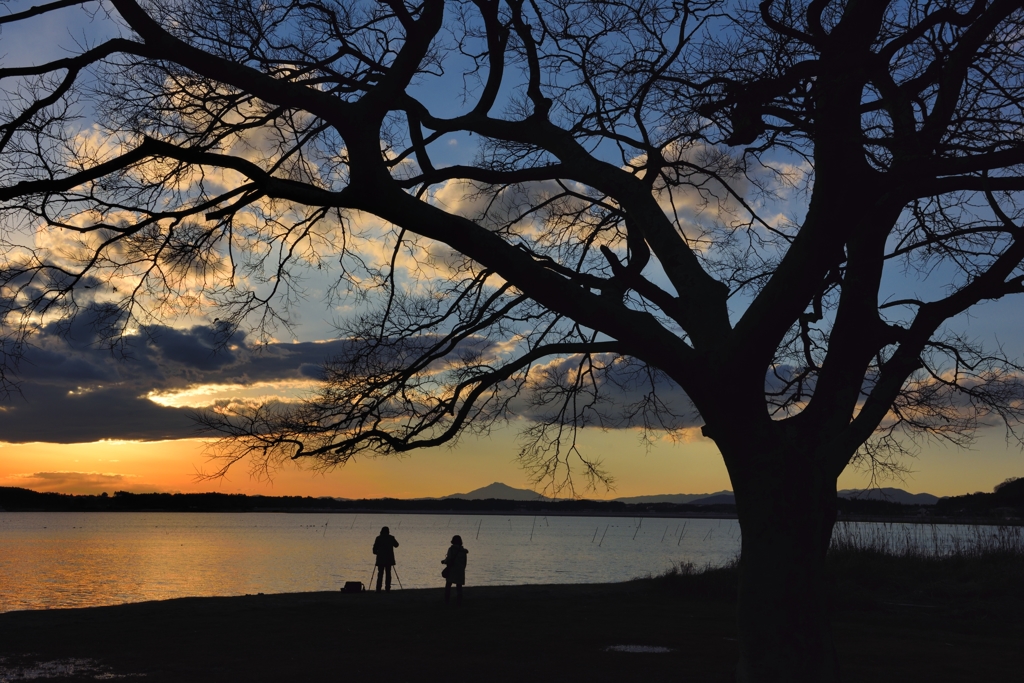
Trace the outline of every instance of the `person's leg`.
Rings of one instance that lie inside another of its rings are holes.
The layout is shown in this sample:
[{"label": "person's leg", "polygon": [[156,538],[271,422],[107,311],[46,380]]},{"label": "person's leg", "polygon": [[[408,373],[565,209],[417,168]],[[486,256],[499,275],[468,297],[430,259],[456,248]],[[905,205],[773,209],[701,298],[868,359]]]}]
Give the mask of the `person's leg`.
[{"label": "person's leg", "polygon": [[444,599],[447,604],[450,600],[450,596],[452,583],[451,581],[446,581],[444,595]]},{"label": "person's leg", "polygon": [[379,592],[382,590],[383,574],[384,574],[383,567],[377,567],[377,572],[376,591]]},{"label": "person's leg", "polygon": [[391,587],[392,577],[392,567],[389,565],[385,567],[386,576],[385,585],[385,591],[390,591]]},{"label": "person's leg", "polygon": [[456,586],[456,604],[461,606],[463,595],[463,584],[459,583]]}]

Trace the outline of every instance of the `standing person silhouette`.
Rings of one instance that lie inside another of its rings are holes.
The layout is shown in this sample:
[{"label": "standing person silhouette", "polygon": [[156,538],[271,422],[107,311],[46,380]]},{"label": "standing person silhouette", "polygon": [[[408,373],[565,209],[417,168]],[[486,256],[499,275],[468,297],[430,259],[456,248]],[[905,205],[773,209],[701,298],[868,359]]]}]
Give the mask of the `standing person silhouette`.
[{"label": "standing person silhouette", "polygon": [[[398,541],[389,533],[389,527],[385,526],[381,530],[380,535],[375,539],[372,550],[376,557],[375,564],[378,569],[376,591],[380,593],[383,581],[387,592],[391,590],[392,567],[396,564],[394,551],[399,545]],[[386,575],[386,583],[384,580]]]},{"label": "standing person silhouette", "polygon": [[461,605],[463,594],[463,585],[465,581],[465,570],[467,563],[468,550],[464,548],[461,536],[455,534],[451,541],[451,545],[447,552],[446,557],[442,562],[448,567],[441,573],[446,579],[444,598],[447,604],[450,600],[451,585],[455,583],[457,596],[456,601],[457,605]]}]

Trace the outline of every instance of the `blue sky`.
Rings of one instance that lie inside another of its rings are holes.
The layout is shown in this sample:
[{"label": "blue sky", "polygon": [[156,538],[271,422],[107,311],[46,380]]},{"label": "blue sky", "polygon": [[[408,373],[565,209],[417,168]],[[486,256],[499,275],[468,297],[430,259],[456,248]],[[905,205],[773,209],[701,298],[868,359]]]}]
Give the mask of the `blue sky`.
[{"label": "blue sky", "polygon": [[[242,466],[222,481],[195,480],[196,472],[207,468],[208,443],[197,439],[190,410],[234,398],[295,398],[314,390],[319,365],[343,343],[335,339],[335,323],[358,309],[350,302],[324,303],[334,274],[310,271],[304,283],[304,296],[292,310],[292,328],[277,330],[270,344],[257,344],[254,336],[241,331],[226,348],[216,349],[212,339],[212,314],[148,325],[131,338],[124,357],[110,354],[83,323],[63,337],[55,328],[42,327],[19,369],[20,392],[0,406],[0,485],[80,492],[107,490],[220,490],[259,493],[359,496],[432,496],[472,489],[498,480],[520,488],[530,483],[515,462],[517,424],[512,424],[486,439],[467,438],[453,448],[444,447],[390,460],[362,459],[324,476],[297,468],[279,472],[272,482],[253,478]],[[693,428],[686,429],[678,441],[660,437],[645,446],[634,429],[586,430],[583,445],[603,461],[617,482],[615,490],[589,492],[595,497],[715,491],[731,487],[714,445]],[[908,480],[878,482],[943,495],[989,489],[1007,477],[1024,474],[1024,455],[1004,441],[1001,427],[982,428],[974,451],[959,452],[939,443],[923,443]],[[6,27],[0,39],[5,65],[36,63],[62,56],[78,42],[91,42],[108,31],[101,14],[94,20],[82,9],[70,8],[13,29]],[[953,324],[960,331],[1002,345],[1011,356],[1024,357],[1024,309],[1018,299],[988,303]],[[940,278],[907,279],[894,267],[887,273],[886,284],[893,297],[914,293],[926,298],[940,293]],[[464,135],[442,138],[434,146],[437,163],[469,163],[475,154],[474,139]],[[433,83],[420,91],[431,105],[453,114],[460,102],[447,88],[457,79],[450,77],[443,88]],[[798,218],[802,212],[801,198],[793,194],[765,211]],[[851,470],[840,481],[841,489],[867,486],[867,473]],[[7,12],[29,7],[31,2],[8,3]]]}]

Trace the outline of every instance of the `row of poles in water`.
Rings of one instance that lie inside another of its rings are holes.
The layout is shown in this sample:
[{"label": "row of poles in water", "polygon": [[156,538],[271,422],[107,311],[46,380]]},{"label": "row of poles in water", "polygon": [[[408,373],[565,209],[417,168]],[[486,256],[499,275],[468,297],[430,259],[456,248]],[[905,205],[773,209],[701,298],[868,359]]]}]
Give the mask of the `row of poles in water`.
[{"label": "row of poles in water", "polygon": [[[685,536],[688,522],[681,524],[672,535],[677,538],[677,547]],[[531,529],[530,540],[532,543],[537,523],[538,516],[534,516]],[[605,529],[597,546],[601,547],[611,525],[609,523]],[[638,533],[642,525],[644,518],[640,518],[633,536],[631,540],[635,540]],[[476,532],[475,539],[478,540],[482,524],[482,517],[478,522],[478,527]],[[710,528],[703,540],[706,541],[713,535],[714,528]],[[355,515],[349,529],[354,529],[354,527],[359,515]],[[665,540],[669,527],[667,525],[661,539],[662,544]],[[597,535],[600,530],[600,526],[598,526],[592,539],[592,543],[597,539]],[[546,526],[550,526],[547,516],[541,518],[545,522]],[[324,535],[325,537],[329,520],[324,526]],[[451,518],[450,516],[446,528],[450,527]],[[400,520],[396,529],[400,528],[402,521]],[[510,532],[512,529],[511,519],[509,521]]]},{"label": "row of poles in water", "polygon": [[[688,521],[680,525],[672,535],[677,536],[677,547],[681,542],[681,540],[685,537]],[[635,540],[639,531],[642,526],[643,518],[640,519],[633,536],[631,540]],[[600,548],[610,526],[610,525],[607,525],[598,545]],[[707,541],[713,533],[714,528],[711,528],[702,540]],[[667,525],[661,539],[662,544],[665,540],[669,527]],[[600,531],[600,527],[598,526],[592,539],[592,543],[596,540],[598,531]]]}]

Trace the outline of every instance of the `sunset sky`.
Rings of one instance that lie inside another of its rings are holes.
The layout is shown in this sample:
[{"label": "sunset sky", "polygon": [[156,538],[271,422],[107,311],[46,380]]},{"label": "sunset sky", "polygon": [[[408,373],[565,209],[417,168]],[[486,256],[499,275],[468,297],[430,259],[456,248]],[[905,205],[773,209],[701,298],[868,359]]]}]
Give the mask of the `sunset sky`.
[{"label": "sunset sky", "polygon": [[[211,317],[173,320],[140,328],[119,356],[102,347],[87,319],[78,320],[69,332],[54,325],[42,326],[16,372],[19,390],[0,403],[0,485],[72,493],[172,491],[358,497],[422,497],[464,492],[497,481],[522,489],[531,485],[516,461],[518,427],[529,422],[530,415],[482,440],[469,436],[453,448],[441,447],[391,459],[360,459],[325,475],[298,466],[277,471],[271,481],[252,477],[244,463],[233,468],[226,479],[204,480],[200,473],[210,470],[211,443],[199,439],[190,411],[235,398],[298,398],[313,391],[321,364],[340,347],[333,334],[336,322],[356,310],[345,305],[325,306],[324,295],[331,283],[329,274],[307,279],[305,297],[293,310],[293,330],[280,330],[271,344],[263,344],[241,331],[226,348],[215,349]],[[587,454],[601,459],[615,481],[615,490],[576,491],[589,497],[604,498],[665,493],[703,493],[732,488],[714,444],[700,435],[699,426],[690,426],[678,440],[658,439],[647,449],[634,429],[586,430],[581,443]],[[1024,476],[1024,456],[1015,446],[1006,444],[1002,427],[994,425],[981,429],[975,449],[961,452],[939,443],[922,443],[919,457],[906,463],[913,471],[905,481],[879,481],[880,485],[947,496],[990,489],[1010,476]],[[39,18],[30,30],[3,33],[4,63],[37,64],[72,46],[76,37],[65,34],[65,13],[80,12],[82,34],[94,39],[105,32],[101,17],[92,22],[76,8]],[[959,331],[1001,345],[1011,355],[1024,358],[1024,302],[1019,299],[989,303],[957,322]],[[473,159],[473,141],[465,136],[445,139],[444,163],[468,163]],[[887,274],[889,292],[928,292],[928,282],[902,282],[898,273]],[[840,479],[840,488],[861,488],[869,485],[869,474],[851,468]],[[455,212],[461,199],[453,187],[448,196],[438,195]],[[7,12],[29,7],[31,2],[10,3]],[[789,215],[800,215],[796,204],[786,210]]]},{"label": "sunset sky", "polygon": [[[393,459],[360,459],[325,475],[293,467],[277,472],[272,482],[252,478],[243,464],[232,470],[226,480],[200,480],[196,474],[209,470],[209,443],[195,438],[196,428],[188,413],[224,397],[297,396],[314,388],[316,370],[338,341],[283,342],[256,348],[241,334],[230,347],[215,353],[209,327],[154,327],[133,338],[126,358],[118,358],[98,345],[84,320],[66,340],[51,330],[40,331],[19,370],[21,396],[13,395],[0,406],[0,485],[73,493],[128,491],[208,491],[348,497],[404,497],[437,496],[470,490],[497,481],[525,489],[528,478],[516,463],[515,423],[482,441],[469,436],[455,448],[436,448]],[[647,450],[634,429],[586,430],[581,444],[588,454],[600,457],[616,480],[614,491],[586,491],[588,497],[603,498],[661,493],[702,493],[732,488],[713,443],[692,427],[677,444],[664,437]],[[947,495],[991,489],[993,485],[1024,472],[1024,455],[1006,444],[1000,427],[981,430],[975,450],[961,451],[936,443],[923,445],[919,457],[906,463],[915,471],[905,482],[881,482],[919,492]],[[1022,323],[1017,308],[998,303],[984,308],[969,329],[1010,338]],[[867,474],[850,469],[839,482],[844,489],[868,486]],[[329,325],[314,321],[319,308],[312,301],[304,315],[308,326],[325,333]]]}]

